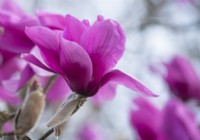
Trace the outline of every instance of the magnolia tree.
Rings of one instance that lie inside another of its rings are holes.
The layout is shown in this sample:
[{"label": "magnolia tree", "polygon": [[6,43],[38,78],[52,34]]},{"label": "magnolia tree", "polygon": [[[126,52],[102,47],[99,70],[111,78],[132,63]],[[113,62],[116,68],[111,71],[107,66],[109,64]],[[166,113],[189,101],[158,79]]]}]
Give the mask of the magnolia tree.
[{"label": "magnolia tree", "polygon": [[[3,139],[27,140],[32,139],[42,140],[60,138],[67,132],[67,126],[74,114],[89,100],[92,102],[92,113],[88,115],[86,120],[79,126],[74,128],[77,129],[74,139],[83,140],[101,140],[110,139],[103,130],[99,123],[90,120],[91,115],[98,118],[103,102],[111,99],[115,96],[117,85],[122,85],[137,93],[142,94],[142,97],[134,99],[128,112],[130,127],[131,131],[136,132],[137,139],[146,140],[199,140],[200,136],[197,119],[192,109],[189,108],[188,102],[193,101],[198,103],[200,98],[200,88],[199,84],[200,80],[198,74],[190,61],[179,55],[174,56],[170,62],[160,63],[166,71],[164,72],[156,65],[151,66],[153,73],[161,76],[169,88],[170,97],[162,107],[158,108],[148,101],[143,97],[158,99],[159,93],[154,93],[141,82],[135,78],[115,68],[118,62],[122,57],[125,51],[126,34],[123,28],[116,20],[104,18],[103,16],[97,14],[97,19],[92,23],[86,19],[79,19],[72,15],[68,14],[62,15],[55,13],[51,13],[44,11],[39,11],[29,14],[23,10],[14,0],[3,0],[0,5],[0,99],[5,108],[0,111],[0,137]],[[158,13],[161,7],[169,2],[158,1],[158,3],[148,0],[146,3],[148,13],[137,28],[142,32],[152,24],[158,24],[172,28],[176,28],[175,25],[167,24],[149,19]],[[182,0],[175,2],[180,5],[192,5],[198,6],[197,1]],[[45,114],[48,120],[43,127],[39,122]],[[36,135],[33,138],[33,130],[38,130]],[[126,29],[132,30],[132,26],[127,25]],[[52,114],[47,113],[50,109]],[[123,93],[125,97],[127,93]],[[50,136],[54,133],[54,137]]]}]

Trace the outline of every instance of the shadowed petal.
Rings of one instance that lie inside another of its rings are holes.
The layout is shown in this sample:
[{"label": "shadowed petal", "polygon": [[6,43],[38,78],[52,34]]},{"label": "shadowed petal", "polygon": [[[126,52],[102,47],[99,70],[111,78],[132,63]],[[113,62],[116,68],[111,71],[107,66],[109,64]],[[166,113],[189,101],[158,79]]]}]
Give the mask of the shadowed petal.
[{"label": "shadowed petal", "polygon": [[25,32],[30,39],[40,48],[41,54],[46,64],[54,70],[59,72],[61,71],[59,67],[59,41],[58,34],[55,32],[45,27],[37,26],[33,26],[35,27],[30,27],[25,29]]},{"label": "shadowed petal", "polygon": [[64,73],[66,79],[69,85],[72,90],[78,92],[78,91],[83,92],[83,90],[85,90],[87,85],[91,78],[92,74],[92,64],[90,59],[87,53],[82,47],[77,44],[73,42],[67,41],[62,38],[60,39],[61,47],[60,60],[60,64]]},{"label": "shadowed petal", "polygon": [[35,74],[31,67],[28,65],[27,65],[22,72],[21,72],[19,81],[17,89],[18,90],[25,86],[25,85],[34,75]]},{"label": "shadowed petal", "polygon": [[[161,133],[159,133],[160,129],[160,123],[162,119],[162,115],[161,111],[156,108],[155,106],[145,99],[140,97],[133,100],[133,106],[137,106],[135,108],[131,109],[130,118],[130,122],[132,126],[137,132],[140,137],[141,140],[160,140],[159,137],[162,137]],[[150,120],[152,121],[149,121]]]},{"label": "shadowed petal", "polygon": [[104,75],[100,83],[100,86],[104,86],[106,83],[111,82],[115,82],[119,84],[123,85],[137,92],[141,93],[145,95],[154,96],[156,96],[153,92],[144,85],[139,81],[134,78],[133,78],[118,70],[114,70]]},{"label": "shadowed petal", "polygon": [[80,41],[81,36],[83,32],[87,27],[85,24],[85,22],[83,22],[83,23],[74,17],[70,15],[66,15],[66,27],[64,31],[64,35],[63,35],[65,39],[79,43]]},{"label": "shadowed petal", "polygon": [[102,20],[104,19],[100,20],[96,22],[89,28],[85,31],[81,37],[81,47],[82,45],[87,52],[88,52],[93,64],[93,71],[94,71],[93,75],[95,79],[99,79],[102,75],[115,66],[118,61],[121,57],[124,51],[125,43],[125,37],[124,33],[122,29],[118,23],[112,20]]},{"label": "shadowed petal", "polygon": [[91,98],[93,102],[96,106],[99,106],[104,102],[108,100],[112,100],[115,96],[116,91],[117,87],[118,86],[114,83],[110,83],[108,84],[107,84],[101,88],[99,90],[96,95]]},{"label": "shadowed petal", "polygon": [[49,90],[48,89],[47,96],[47,100],[51,102],[62,101],[68,94],[70,90],[66,82],[62,77],[58,77],[53,84]]}]

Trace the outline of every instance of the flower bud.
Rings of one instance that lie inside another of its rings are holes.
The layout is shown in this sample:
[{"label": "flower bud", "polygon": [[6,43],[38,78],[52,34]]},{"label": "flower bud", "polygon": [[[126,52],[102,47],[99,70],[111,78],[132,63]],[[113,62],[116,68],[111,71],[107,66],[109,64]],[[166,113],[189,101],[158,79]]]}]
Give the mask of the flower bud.
[{"label": "flower bud", "polygon": [[45,96],[40,89],[36,89],[36,90],[31,92],[26,98],[21,108],[21,109],[18,110],[18,112],[15,117],[15,134],[18,136],[22,136],[24,135],[34,127],[39,119],[43,110],[45,106]]}]

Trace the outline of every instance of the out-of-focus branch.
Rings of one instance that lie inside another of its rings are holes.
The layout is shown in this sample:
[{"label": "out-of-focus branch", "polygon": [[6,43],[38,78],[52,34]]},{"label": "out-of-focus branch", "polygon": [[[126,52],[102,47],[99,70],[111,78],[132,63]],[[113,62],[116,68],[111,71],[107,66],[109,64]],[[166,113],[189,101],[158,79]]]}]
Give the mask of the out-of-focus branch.
[{"label": "out-of-focus branch", "polygon": [[44,140],[50,136],[54,131],[54,128],[52,128],[46,132],[41,138],[38,139],[40,140]]}]

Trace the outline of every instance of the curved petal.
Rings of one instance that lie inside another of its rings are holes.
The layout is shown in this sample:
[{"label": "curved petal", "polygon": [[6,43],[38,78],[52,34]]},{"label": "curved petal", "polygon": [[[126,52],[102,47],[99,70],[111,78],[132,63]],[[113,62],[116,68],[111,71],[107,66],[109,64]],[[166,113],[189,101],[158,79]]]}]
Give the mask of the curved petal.
[{"label": "curved petal", "polygon": [[100,21],[100,19],[96,22],[89,28],[85,31],[81,37],[81,47],[82,45],[87,52],[88,52],[93,64],[93,69],[94,73],[93,75],[95,79],[98,79],[109,70],[114,67],[123,54],[125,47],[125,37],[124,33],[122,29],[118,23],[112,20],[103,20],[102,17]]},{"label": "curved petal", "polygon": [[133,78],[118,70],[114,70],[104,75],[100,82],[100,87],[101,87],[107,83],[110,82],[115,82],[119,84],[121,84],[135,91],[145,95],[152,96],[158,96],[156,95],[149,89],[139,81],[134,78]]},{"label": "curved petal", "polygon": [[55,32],[45,27],[39,26],[33,26],[35,27],[30,27],[25,29],[25,32],[30,39],[38,46],[41,52],[41,54],[46,64],[55,71],[61,72],[59,71],[61,71],[59,67],[59,41],[58,34]]},{"label": "curved petal", "polygon": [[90,59],[87,53],[82,47],[77,44],[76,43],[65,40],[61,37],[60,40],[60,45],[61,50],[60,57],[60,64],[62,69],[64,73],[64,75],[69,85],[72,90],[79,93],[84,92],[88,84],[91,79],[92,75],[92,64]]},{"label": "curved petal", "polygon": [[56,14],[49,13],[41,11],[39,11],[38,10],[37,15],[42,25],[51,29],[58,29],[63,30],[65,28],[66,24],[66,22],[64,16]]},{"label": "curved petal", "polygon": [[41,61],[37,59],[34,55],[30,54],[23,54],[22,57],[23,58],[27,61],[41,68],[54,73],[56,72],[46,66],[42,63],[41,62]]},{"label": "curved petal", "polygon": [[70,15],[66,15],[66,27],[64,31],[64,35],[63,35],[65,39],[79,43],[80,41],[81,36],[83,32],[84,32],[87,27],[85,24],[85,22],[83,23],[74,17]]}]

